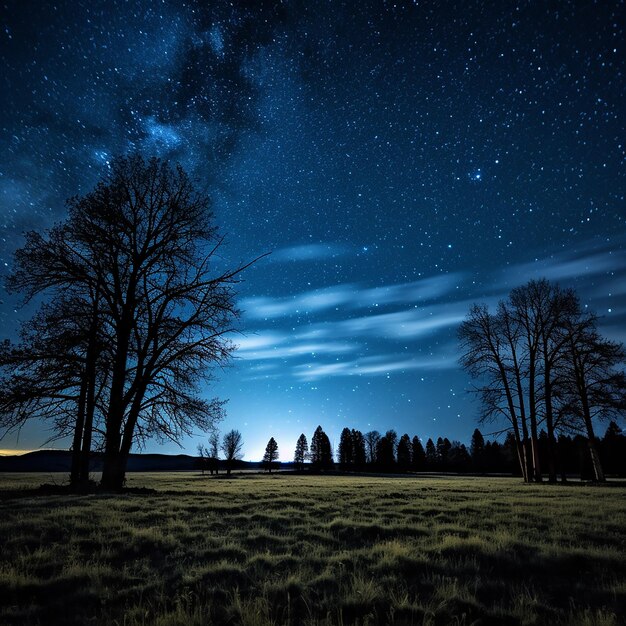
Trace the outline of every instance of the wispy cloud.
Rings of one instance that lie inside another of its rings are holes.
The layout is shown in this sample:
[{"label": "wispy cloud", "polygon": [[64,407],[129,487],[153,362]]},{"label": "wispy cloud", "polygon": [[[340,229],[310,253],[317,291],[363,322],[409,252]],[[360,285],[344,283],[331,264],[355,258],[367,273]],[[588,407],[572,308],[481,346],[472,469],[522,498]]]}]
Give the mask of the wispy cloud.
[{"label": "wispy cloud", "polygon": [[296,343],[289,345],[285,345],[286,338],[283,339],[271,347],[267,347],[259,349],[242,349],[238,350],[237,355],[240,359],[251,361],[265,361],[275,359],[288,359],[306,356],[312,356],[353,352],[359,347],[351,343],[331,342],[303,343]]},{"label": "wispy cloud", "polygon": [[[272,322],[272,330],[263,330],[240,341],[239,359],[249,362],[249,372],[261,377],[290,376],[302,381],[351,376],[385,376],[394,373],[423,369],[450,369],[458,367],[456,351],[456,329],[474,302],[481,302],[492,308],[514,287],[534,278],[543,277],[566,284],[574,284],[582,297],[593,300],[624,295],[625,291],[626,251],[605,248],[602,241],[580,246],[577,252],[569,251],[491,271],[478,285],[467,278],[469,273],[459,272],[433,276],[410,282],[373,287],[356,284],[342,284],[283,297],[253,297],[243,301],[242,306],[248,319]],[[622,340],[621,326],[606,327],[609,336]],[[603,294],[594,285],[601,274]],[[288,328],[281,329],[279,323],[289,317]],[[410,351],[398,356],[399,346]],[[613,316],[621,315],[613,308]],[[287,364],[279,366],[279,359]]]},{"label": "wispy cloud", "polygon": [[553,281],[560,281],[570,279],[578,279],[610,272],[623,272],[626,267],[626,251],[616,250],[596,251],[580,256],[580,252],[565,252],[549,257],[511,266],[502,272],[502,278],[497,284],[510,287],[514,284],[522,284],[532,278],[546,278]]},{"label": "wispy cloud", "polygon": [[255,297],[243,300],[241,306],[246,316],[253,319],[279,318],[302,313],[318,312],[345,304],[357,288],[346,285],[308,292],[289,297],[277,298]]},{"label": "wispy cloud", "polygon": [[254,319],[278,318],[293,315],[315,313],[339,307],[354,309],[393,304],[409,304],[427,301],[442,297],[454,291],[462,282],[464,273],[450,273],[422,279],[417,281],[396,284],[382,287],[366,288],[353,284],[344,284],[322,289],[313,290],[288,297],[273,298],[257,297],[245,299],[241,305],[247,317]]},{"label": "wispy cloud", "polygon": [[318,363],[307,363],[296,366],[294,373],[297,378],[308,381],[334,376],[373,376],[386,375],[396,372],[405,372],[422,369],[435,370],[451,369],[457,366],[455,356],[438,356],[415,358],[404,358],[385,355],[366,357],[354,360],[322,364]]},{"label": "wispy cloud", "polygon": [[314,244],[306,244],[287,247],[277,250],[270,255],[268,260],[271,262],[317,261],[329,258],[335,258],[346,254],[351,250],[347,246],[335,243],[318,243]]}]

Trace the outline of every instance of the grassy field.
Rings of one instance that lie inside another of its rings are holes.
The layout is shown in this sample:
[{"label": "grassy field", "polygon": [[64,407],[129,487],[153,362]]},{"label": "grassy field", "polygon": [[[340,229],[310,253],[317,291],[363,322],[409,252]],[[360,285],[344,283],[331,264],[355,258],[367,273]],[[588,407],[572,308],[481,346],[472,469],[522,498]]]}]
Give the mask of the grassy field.
[{"label": "grassy field", "polygon": [[217,480],[191,473],[129,474],[128,487],[156,490],[118,495],[34,495],[26,489],[52,479],[50,475],[0,475],[0,607],[0,624],[182,624],[302,625],[327,624],[620,624],[626,611],[626,486],[527,486],[514,479],[405,477],[401,478],[243,475]]}]

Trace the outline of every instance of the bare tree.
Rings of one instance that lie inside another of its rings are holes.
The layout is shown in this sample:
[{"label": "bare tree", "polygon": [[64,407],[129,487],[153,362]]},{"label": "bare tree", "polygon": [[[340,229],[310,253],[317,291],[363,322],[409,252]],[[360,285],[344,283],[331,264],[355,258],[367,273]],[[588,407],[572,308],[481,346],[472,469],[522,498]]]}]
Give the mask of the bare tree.
[{"label": "bare tree", "polygon": [[203,476],[207,467],[208,455],[206,447],[202,444],[197,444],[197,452],[199,461],[199,465],[201,470]]},{"label": "bare tree", "polygon": [[243,439],[241,433],[237,430],[233,429],[225,434],[223,438],[221,448],[225,456],[227,474],[230,475],[234,462],[242,458]]},{"label": "bare tree", "polygon": [[482,400],[482,420],[492,420],[504,416],[510,423],[515,438],[521,470],[525,480],[542,481],[539,453],[539,424],[545,424],[549,482],[556,482],[559,462],[556,432],[582,424],[588,438],[596,479],[602,480],[603,475],[595,443],[593,420],[597,417],[613,415],[626,407],[625,376],[615,368],[625,360],[623,346],[603,339],[596,331],[594,316],[583,316],[577,296],[573,290],[565,290],[544,280],[533,280],[512,291],[508,300],[499,304],[495,316],[484,306],[474,305],[459,330],[463,352],[460,363],[481,383],[477,388]]},{"label": "bare tree", "polygon": [[61,295],[49,303],[44,304],[33,318],[22,326],[19,345],[5,343],[0,353],[0,427],[7,430],[18,429],[29,419],[43,419],[52,423],[53,434],[49,441],[72,435],[72,457],[70,483],[73,488],[89,479],[89,464],[97,405],[107,378],[108,369],[94,321],[94,304],[75,297]]},{"label": "bare tree", "polygon": [[364,436],[366,447],[366,453],[367,463],[372,464],[376,463],[376,453],[379,441],[381,437],[380,433],[375,430],[371,431],[368,431]]},{"label": "bare tree", "polygon": [[536,429],[537,422],[541,417],[545,422],[548,440],[548,473],[550,482],[557,482],[557,450],[555,432],[554,383],[559,359],[563,357],[563,349],[568,340],[566,333],[561,332],[567,319],[580,315],[578,300],[572,290],[564,290],[544,279],[530,281],[526,284],[513,290],[509,298],[512,314],[522,330],[528,369],[527,373],[531,429]]},{"label": "bare tree", "polygon": [[608,419],[626,411],[626,374],[618,369],[626,360],[626,352],[623,345],[602,338],[596,329],[596,316],[585,316],[569,324],[566,330],[567,344],[567,366],[562,377],[562,385],[564,392],[564,413],[582,423],[586,435],[594,473],[595,481],[604,482],[605,478],[598,451],[593,423],[597,418]]},{"label": "bare tree", "polygon": [[219,431],[215,428],[213,428],[208,440],[209,445],[207,450],[209,458],[209,468],[211,476],[215,470],[215,475],[219,475],[219,464],[220,440]]},{"label": "bare tree", "polygon": [[[498,317],[489,313],[485,305],[472,305],[467,317],[461,325],[459,331],[462,352],[460,362],[473,378],[480,380],[481,384],[475,387],[475,391],[481,396],[482,404],[481,421],[489,421],[503,416],[511,425],[516,441],[520,466],[525,482],[530,479],[527,469],[525,449],[520,433],[520,411],[524,411],[521,365],[517,353],[517,343],[511,329],[510,320],[505,304],[500,304]],[[535,436],[532,440],[533,466],[537,468],[539,464],[537,435],[535,427]],[[521,423],[525,426],[525,418],[523,412]]]},{"label": "bare tree", "polygon": [[45,291],[70,292],[87,301],[99,300],[97,325],[107,336],[110,353],[110,372],[105,409],[103,487],[118,490],[123,484],[127,459],[132,445],[141,445],[149,437],[179,441],[183,435],[210,428],[222,415],[222,402],[205,400],[197,394],[199,383],[211,380],[211,365],[222,365],[227,361],[234,347],[226,338],[236,314],[233,286],[244,265],[233,270],[214,271],[219,264],[216,254],[221,242],[213,223],[209,200],[196,192],[184,172],[156,159],[147,162],[138,156],[116,159],[104,180],[88,195],[70,200],[68,222],[51,230],[46,237],[34,233],[28,234],[25,247],[16,254],[16,267],[9,285],[31,296]]}]

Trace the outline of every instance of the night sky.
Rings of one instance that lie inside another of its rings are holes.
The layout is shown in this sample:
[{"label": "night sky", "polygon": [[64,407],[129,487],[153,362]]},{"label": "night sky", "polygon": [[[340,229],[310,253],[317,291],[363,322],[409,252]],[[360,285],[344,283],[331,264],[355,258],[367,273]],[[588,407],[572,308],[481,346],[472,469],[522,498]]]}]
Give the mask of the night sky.
[{"label": "night sky", "polygon": [[[223,431],[235,426],[244,433],[246,459],[259,459],[270,436],[277,438],[282,460],[291,460],[298,434],[310,436],[320,423],[336,445],[343,427],[386,430],[469,441],[479,411],[467,377],[458,366],[457,328],[473,301],[493,303],[529,278],[544,276],[577,289],[583,302],[602,316],[601,329],[611,338],[626,341],[626,243],[624,95],[624,2],[586,1],[291,2],[57,1],[14,0],[1,6],[0,63],[0,266],[5,273],[26,229],[44,229],[64,218],[66,197],[87,192],[104,172],[112,156],[136,150],[180,162],[214,200],[215,217],[227,240],[222,253],[231,266],[272,250],[273,254],[246,272],[240,292],[242,338],[234,362],[207,393],[229,399]],[[33,311],[16,309],[16,299],[0,293],[0,334],[8,338]],[[36,448],[50,435],[45,426],[34,424],[0,442],[2,448]],[[175,453],[179,448],[154,444],[147,450]],[[199,438],[184,440],[186,452],[194,453]]]}]

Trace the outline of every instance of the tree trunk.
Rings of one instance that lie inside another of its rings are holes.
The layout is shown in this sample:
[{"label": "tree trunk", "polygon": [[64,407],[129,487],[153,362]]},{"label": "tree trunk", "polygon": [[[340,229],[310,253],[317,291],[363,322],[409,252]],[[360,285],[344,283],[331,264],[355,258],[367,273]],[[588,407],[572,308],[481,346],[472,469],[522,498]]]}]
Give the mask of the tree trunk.
[{"label": "tree trunk", "polygon": [[595,480],[597,482],[606,482],[606,480],[597,449],[595,433],[593,427],[587,394],[585,387],[581,397],[583,409],[583,413],[588,439],[588,446],[592,462]]},{"label": "tree trunk", "polygon": [[520,366],[518,361],[516,347],[513,341],[509,338],[509,344],[513,361],[515,376],[515,381],[517,394],[519,405],[519,412],[522,429],[521,437],[519,433],[519,427],[516,434],[521,440],[522,454],[520,460],[524,482],[531,482],[532,472],[531,457],[529,453],[528,446],[529,441],[524,398],[524,392],[521,379]]},{"label": "tree trunk", "polygon": [[127,308],[119,325],[119,329],[117,334],[118,342],[112,374],[111,387],[106,421],[105,454],[101,484],[106,489],[115,491],[121,489],[124,481],[125,465],[121,458],[120,447],[122,437],[121,430],[124,417],[124,390],[131,329],[131,324]]},{"label": "tree trunk", "polygon": [[588,441],[588,445],[592,461],[595,479],[596,482],[606,482],[606,477],[605,477],[601,463],[597,449],[595,438],[591,439],[591,437]]},{"label": "tree trunk", "polygon": [[110,421],[107,425],[107,431],[105,437],[105,446],[103,468],[101,484],[104,489],[114,491],[118,491],[123,487],[124,475],[123,470],[120,465],[120,451],[121,435],[118,428],[110,428]]},{"label": "tree trunk", "polygon": [[546,412],[546,423],[548,439],[548,463],[549,483],[557,483],[557,449],[554,428],[552,396],[552,387],[550,361],[547,352],[547,340],[544,336],[543,342],[544,376],[544,400]]},{"label": "tree trunk", "polygon": [[531,446],[533,466],[533,480],[538,483],[542,483],[541,464],[540,466],[538,439],[536,411],[535,384],[535,368],[533,363],[535,356],[531,355],[531,362],[529,374],[529,405],[531,433]]},{"label": "tree trunk", "polygon": [[70,486],[75,487],[79,484],[80,480],[81,450],[81,444],[83,435],[85,416],[85,409],[87,390],[87,376],[85,372],[81,383],[79,399],[77,411],[77,418],[75,426],[72,448],[72,454],[70,478]]},{"label": "tree trunk", "polygon": [[99,298],[97,292],[93,307],[94,307],[87,352],[87,364],[86,368],[87,386],[85,420],[80,465],[80,478],[81,482],[87,482],[89,478],[91,447],[95,406],[96,370],[96,363],[98,356],[97,338],[98,328],[98,316]]}]

